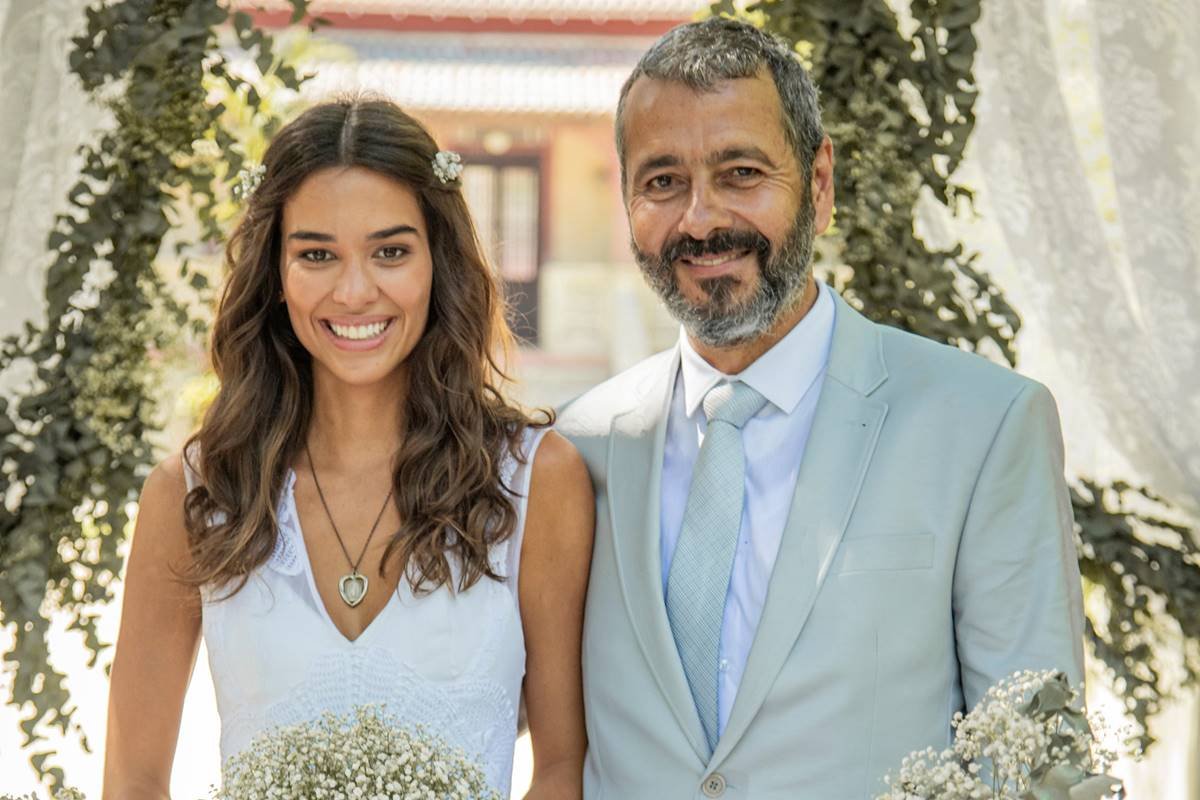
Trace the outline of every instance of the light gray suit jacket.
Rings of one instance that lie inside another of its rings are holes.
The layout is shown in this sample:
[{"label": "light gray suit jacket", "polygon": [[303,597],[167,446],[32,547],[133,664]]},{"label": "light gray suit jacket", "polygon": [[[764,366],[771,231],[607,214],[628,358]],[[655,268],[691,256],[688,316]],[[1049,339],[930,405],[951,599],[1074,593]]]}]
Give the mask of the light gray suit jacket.
[{"label": "light gray suit jacket", "polygon": [[667,800],[717,797],[736,800],[864,800],[882,789],[882,780],[911,750],[950,743],[952,713],[976,703],[991,683],[1020,668],[1058,668],[1078,683],[1083,673],[1081,594],[1058,416],[1046,388],[976,356],[870,322],[835,295],[836,320],[828,369],[760,622],[726,729],[711,758],[667,621],[660,570],[660,483],[668,406],[679,362],[678,349],[656,355],[571,402],[561,411],[557,428],[580,448],[596,488],[596,536],[582,647],[589,747],[585,770],[586,800]]}]

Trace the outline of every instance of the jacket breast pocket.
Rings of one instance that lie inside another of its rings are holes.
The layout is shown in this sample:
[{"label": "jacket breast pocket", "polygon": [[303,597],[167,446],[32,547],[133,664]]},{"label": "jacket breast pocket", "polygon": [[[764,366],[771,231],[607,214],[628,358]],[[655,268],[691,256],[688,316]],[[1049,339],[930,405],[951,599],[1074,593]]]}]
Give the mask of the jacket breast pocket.
[{"label": "jacket breast pocket", "polygon": [[929,569],[933,564],[934,538],[932,534],[876,536],[842,540],[838,574],[864,572],[897,571]]}]

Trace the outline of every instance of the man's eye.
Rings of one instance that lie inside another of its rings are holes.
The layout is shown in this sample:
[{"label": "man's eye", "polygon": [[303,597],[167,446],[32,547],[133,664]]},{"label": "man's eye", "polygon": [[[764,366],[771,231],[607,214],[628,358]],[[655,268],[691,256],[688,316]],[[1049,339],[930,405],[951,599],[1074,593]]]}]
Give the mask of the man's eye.
[{"label": "man's eye", "polygon": [[656,175],[647,182],[650,189],[664,190],[669,189],[674,185],[674,179],[669,175]]},{"label": "man's eye", "polygon": [[322,249],[303,250],[298,256],[303,260],[315,263],[322,263],[333,259],[333,255],[330,251]]},{"label": "man's eye", "polygon": [[740,167],[736,167],[731,171],[734,177],[738,179],[745,179],[754,177],[760,174],[760,172],[757,168],[745,166]]},{"label": "man's eye", "polygon": [[378,256],[385,260],[397,260],[404,257],[409,252],[407,248],[400,246],[386,246],[379,249]]}]

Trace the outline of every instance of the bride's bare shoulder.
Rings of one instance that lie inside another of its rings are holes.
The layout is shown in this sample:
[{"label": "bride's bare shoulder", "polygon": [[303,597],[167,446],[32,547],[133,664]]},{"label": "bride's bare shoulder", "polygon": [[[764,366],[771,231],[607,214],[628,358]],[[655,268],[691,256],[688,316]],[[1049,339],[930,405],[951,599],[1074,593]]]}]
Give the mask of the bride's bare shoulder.
[{"label": "bride's bare shoulder", "polygon": [[188,490],[183,456],[181,452],[174,452],[158,463],[152,470],[144,483],[140,497],[137,530],[150,527],[184,535],[183,506]]}]

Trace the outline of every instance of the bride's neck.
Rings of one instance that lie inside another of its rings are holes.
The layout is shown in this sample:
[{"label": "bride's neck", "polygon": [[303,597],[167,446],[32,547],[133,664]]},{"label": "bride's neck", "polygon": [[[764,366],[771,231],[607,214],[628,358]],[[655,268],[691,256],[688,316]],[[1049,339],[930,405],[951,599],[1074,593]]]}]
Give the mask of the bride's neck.
[{"label": "bride's neck", "polygon": [[314,381],[313,412],[307,438],[308,446],[314,460],[332,470],[355,472],[388,465],[399,446],[402,433],[402,415],[406,394],[405,387],[397,381],[371,386],[353,386],[340,382],[318,380]]}]

